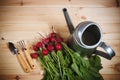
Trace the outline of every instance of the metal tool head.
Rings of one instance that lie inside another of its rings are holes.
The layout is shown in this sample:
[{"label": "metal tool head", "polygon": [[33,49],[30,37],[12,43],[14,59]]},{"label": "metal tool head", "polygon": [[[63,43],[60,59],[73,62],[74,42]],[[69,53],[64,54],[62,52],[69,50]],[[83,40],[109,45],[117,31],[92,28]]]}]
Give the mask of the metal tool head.
[{"label": "metal tool head", "polygon": [[14,54],[17,54],[19,50],[18,50],[12,42],[8,42],[8,46],[10,51]]},{"label": "metal tool head", "polygon": [[26,41],[22,40],[18,42],[19,45],[22,50],[22,51],[26,50],[26,47],[25,42]]}]

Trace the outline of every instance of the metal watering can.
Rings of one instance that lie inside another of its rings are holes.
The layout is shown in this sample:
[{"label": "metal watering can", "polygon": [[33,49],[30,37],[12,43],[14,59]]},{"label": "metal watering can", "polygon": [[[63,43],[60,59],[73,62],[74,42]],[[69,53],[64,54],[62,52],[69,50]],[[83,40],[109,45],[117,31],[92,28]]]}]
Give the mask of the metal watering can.
[{"label": "metal watering can", "polygon": [[[96,23],[91,21],[86,21],[79,23],[75,29],[74,28],[72,23],[70,19],[66,8],[64,8],[63,11],[68,27],[71,35],[70,36],[68,40],[68,46],[74,50],[82,55],[87,55],[96,54],[101,56],[105,58],[110,60],[110,58],[111,60],[114,55],[115,57],[115,53],[113,49],[108,45],[104,42],[102,40],[102,31],[99,24]],[[104,49],[106,51],[104,52],[96,49],[99,47],[100,47]]]}]

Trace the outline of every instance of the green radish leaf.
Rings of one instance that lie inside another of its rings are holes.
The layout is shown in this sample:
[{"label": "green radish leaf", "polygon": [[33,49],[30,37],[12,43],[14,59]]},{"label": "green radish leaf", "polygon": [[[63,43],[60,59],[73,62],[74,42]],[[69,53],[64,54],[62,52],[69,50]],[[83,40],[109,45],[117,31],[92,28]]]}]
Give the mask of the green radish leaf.
[{"label": "green radish leaf", "polygon": [[57,61],[57,56],[54,50],[53,52],[52,50],[51,55],[51,57],[55,60],[53,61]]},{"label": "green radish leaf", "polygon": [[89,60],[90,63],[92,67],[96,68],[98,72],[101,68],[102,70],[102,67],[101,60],[99,56],[95,55],[96,56],[91,56]]},{"label": "green radish leaf", "polygon": [[62,67],[64,67],[66,63],[65,62],[63,55],[61,51],[57,51],[57,54],[58,56]]},{"label": "green radish leaf", "polygon": [[57,75],[59,75],[59,71],[54,65],[52,62],[48,62],[50,69],[51,67],[51,71],[52,71]]},{"label": "green radish leaf", "polygon": [[82,62],[84,66],[84,67],[89,68],[90,66],[90,64],[88,60],[84,60],[82,59],[83,62]]},{"label": "green radish leaf", "polygon": [[96,71],[98,70],[92,67],[90,67],[89,71],[88,69],[88,73],[89,73],[94,76],[96,77],[100,77],[100,75],[98,71]]},{"label": "green radish leaf", "polygon": [[77,64],[77,65],[81,66],[79,65],[83,65],[83,66],[88,68],[89,66],[90,68],[90,64],[89,61],[84,59],[84,58],[80,56],[81,55],[75,52],[73,55],[75,60],[74,60]]},{"label": "green radish leaf", "polygon": [[[74,76],[73,71],[69,68],[66,69],[66,74],[67,80],[74,80],[75,79]],[[63,80],[64,80],[64,79],[63,78]],[[65,80],[66,80],[66,79],[65,78]]]},{"label": "green radish leaf", "polygon": [[84,80],[96,80],[95,77],[91,76],[91,73],[90,75],[87,71],[85,74],[84,72]]},{"label": "green radish leaf", "polygon": [[94,68],[95,64],[95,56],[91,56],[89,59],[89,61],[92,67],[93,66]]},{"label": "green radish leaf", "polygon": [[95,68],[99,70],[102,68],[101,60],[99,56],[96,56],[95,59]]},{"label": "green radish leaf", "polygon": [[54,79],[52,80],[59,80],[61,79],[57,76],[54,76]]},{"label": "green radish leaf", "polygon": [[76,63],[73,63],[71,66],[71,67],[77,75],[81,76],[80,70],[79,69]]},{"label": "green radish leaf", "polygon": [[92,75],[87,72],[90,70],[86,68],[81,65],[80,70],[81,71],[83,80],[95,80],[94,76],[90,76]]}]

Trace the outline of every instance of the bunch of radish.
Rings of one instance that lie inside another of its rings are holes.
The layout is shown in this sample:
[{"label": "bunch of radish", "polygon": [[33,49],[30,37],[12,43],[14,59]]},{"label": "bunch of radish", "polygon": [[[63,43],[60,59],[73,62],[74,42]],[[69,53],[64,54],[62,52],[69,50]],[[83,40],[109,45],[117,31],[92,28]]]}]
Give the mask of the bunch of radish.
[{"label": "bunch of radish", "polygon": [[[62,38],[58,36],[55,32],[52,32],[52,34],[51,32],[47,38],[43,38],[42,41],[37,42],[36,45],[33,45],[33,50],[36,52],[40,50],[42,50],[42,55],[45,56],[49,54],[53,51],[63,50],[61,49],[63,48],[61,42],[64,40]],[[36,53],[30,55],[34,58],[36,58]]]},{"label": "bunch of radish", "polygon": [[[31,57],[37,60],[41,65],[44,69],[45,73],[44,72],[44,76],[42,80],[75,80],[73,79],[80,80],[103,80],[103,78],[99,72],[100,69],[102,69],[101,61],[100,57],[96,55],[90,56],[87,60],[78,53],[68,47],[67,45],[59,35],[53,31],[54,32],[50,33],[47,37],[42,37],[42,40],[39,41],[34,45],[33,46],[34,53],[31,54]],[[85,53],[80,53],[83,54]]]}]

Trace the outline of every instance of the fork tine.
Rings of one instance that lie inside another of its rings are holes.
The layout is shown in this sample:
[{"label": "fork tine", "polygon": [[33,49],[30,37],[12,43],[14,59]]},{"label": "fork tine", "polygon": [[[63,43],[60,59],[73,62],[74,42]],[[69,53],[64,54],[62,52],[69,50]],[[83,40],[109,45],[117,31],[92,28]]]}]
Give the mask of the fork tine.
[{"label": "fork tine", "polygon": [[22,50],[26,49],[26,46],[24,40],[20,40],[18,43],[20,47]]},{"label": "fork tine", "polygon": [[26,46],[24,40],[22,40],[21,42],[22,44],[22,46],[25,50],[26,48]]},{"label": "fork tine", "polygon": [[26,48],[25,41],[23,40],[22,39],[23,47]]}]

